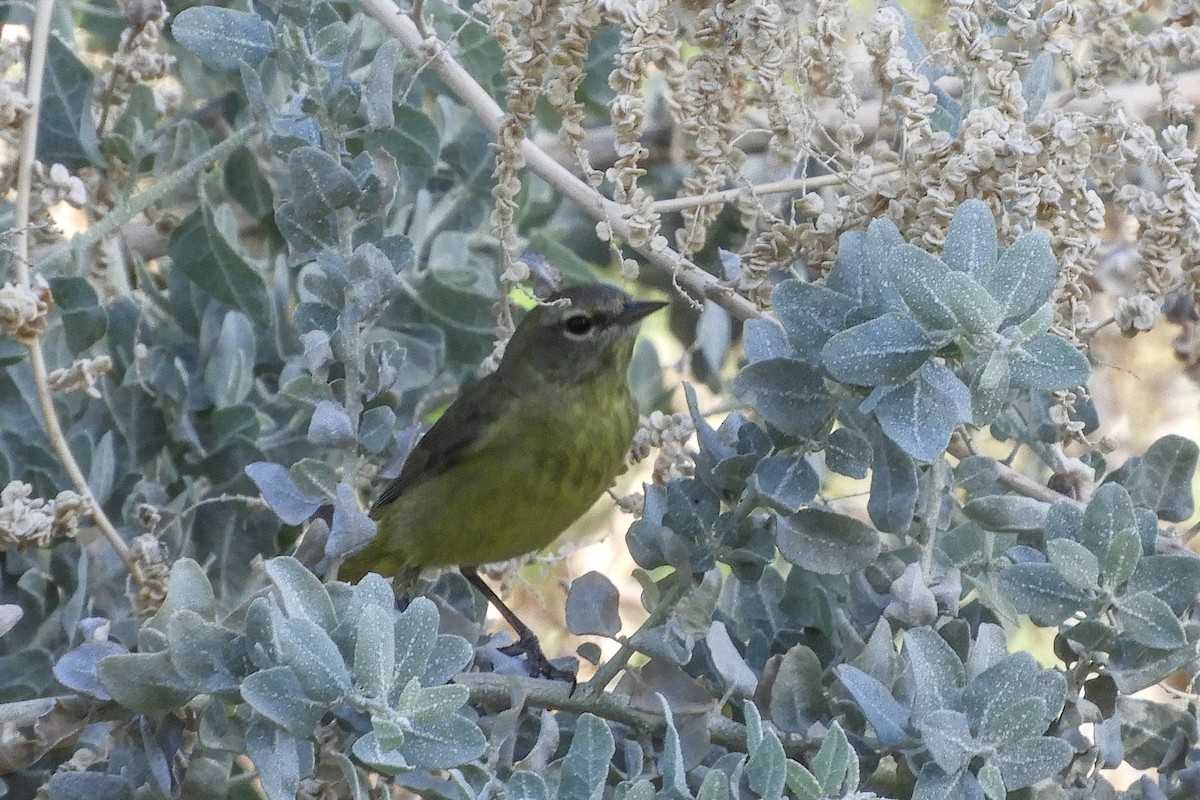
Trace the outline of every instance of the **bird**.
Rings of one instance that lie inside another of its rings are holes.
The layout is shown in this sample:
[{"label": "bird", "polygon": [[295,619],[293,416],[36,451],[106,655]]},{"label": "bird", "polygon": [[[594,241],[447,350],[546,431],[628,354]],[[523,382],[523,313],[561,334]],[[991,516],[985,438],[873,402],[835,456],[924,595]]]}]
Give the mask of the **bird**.
[{"label": "bird", "polygon": [[638,412],[626,377],[641,320],[668,304],[632,299],[622,288],[594,282],[567,288],[540,301],[518,324],[495,371],[466,387],[412,449],[398,476],[378,494],[367,514],[377,523],[376,535],[359,551],[350,554],[338,567],[338,579],[355,583],[371,571],[387,577],[416,574],[429,568],[456,567],[516,631],[518,639],[505,653],[525,653],[536,676],[574,681],[574,676],[550,664],[536,638],[478,574],[478,566],[514,558],[545,548],[596,502],[621,471],[637,425]]}]

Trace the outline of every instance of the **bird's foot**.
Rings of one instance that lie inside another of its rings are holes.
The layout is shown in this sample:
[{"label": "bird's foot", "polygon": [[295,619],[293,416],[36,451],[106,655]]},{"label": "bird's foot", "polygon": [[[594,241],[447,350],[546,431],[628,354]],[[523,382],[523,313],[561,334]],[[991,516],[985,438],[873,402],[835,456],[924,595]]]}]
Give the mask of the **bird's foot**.
[{"label": "bird's foot", "polygon": [[552,663],[544,653],[536,636],[531,633],[511,644],[498,649],[501,653],[510,656],[524,655],[529,662],[531,676],[566,682],[570,684],[569,694],[573,694],[577,683],[575,672],[561,668]]}]

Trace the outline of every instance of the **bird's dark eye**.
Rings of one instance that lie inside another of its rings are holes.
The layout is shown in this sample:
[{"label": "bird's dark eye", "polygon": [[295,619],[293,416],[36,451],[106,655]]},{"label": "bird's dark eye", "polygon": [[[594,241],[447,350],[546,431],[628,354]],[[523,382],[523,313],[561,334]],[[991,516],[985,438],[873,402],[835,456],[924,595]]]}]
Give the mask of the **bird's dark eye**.
[{"label": "bird's dark eye", "polygon": [[566,317],[563,322],[564,328],[568,334],[575,336],[584,336],[592,329],[594,324],[591,318],[584,314],[577,314]]}]

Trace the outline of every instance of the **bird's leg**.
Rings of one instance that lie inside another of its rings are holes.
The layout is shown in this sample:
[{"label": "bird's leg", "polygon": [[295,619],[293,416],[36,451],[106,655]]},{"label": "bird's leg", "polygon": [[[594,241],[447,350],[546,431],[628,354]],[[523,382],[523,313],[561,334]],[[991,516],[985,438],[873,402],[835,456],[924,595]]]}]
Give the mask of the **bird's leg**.
[{"label": "bird's leg", "polygon": [[576,678],[574,674],[553,665],[545,655],[535,634],[516,615],[478,574],[473,567],[460,567],[461,573],[497,610],[507,623],[514,629],[518,638],[516,643],[500,650],[507,655],[522,653],[530,660],[534,676],[569,682],[573,689],[576,683]]}]

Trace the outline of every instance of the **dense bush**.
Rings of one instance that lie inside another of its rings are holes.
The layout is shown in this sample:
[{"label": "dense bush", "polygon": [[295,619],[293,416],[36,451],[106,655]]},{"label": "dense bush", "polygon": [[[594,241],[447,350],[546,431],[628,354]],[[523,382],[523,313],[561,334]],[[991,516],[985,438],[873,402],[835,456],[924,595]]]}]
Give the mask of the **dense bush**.
[{"label": "dense bush", "polygon": [[[106,2],[4,8],[3,65],[5,273],[0,316],[0,796],[19,798],[299,797],[722,798],[1188,798],[1200,794],[1193,696],[1137,693],[1197,673],[1199,563],[1171,524],[1190,520],[1197,445],[1175,434],[1119,457],[1087,384],[1105,368],[1093,345],[1107,328],[1134,337],[1170,317],[1185,328],[1176,351],[1190,360],[1200,225],[1189,98],[1200,34],[1186,10],[1027,0],[884,6],[863,19],[838,0],[597,3],[587,0],[390,4],[279,0],[233,8]],[[528,287],[601,278],[674,299],[669,327],[641,342],[630,381],[647,415],[632,453],[660,451],[642,492],[618,500],[637,515],[626,536],[635,574],[577,576],[564,604],[570,632],[619,642],[613,657],[586,641],[581,686],[533,679],[482,624],[485,606],[456,572],[429,576],[401,611],[386,581],[324,582],[291,554],[301,526],[323,503],[336,503],[321,559],[372,533],[361,507],[400,466],[426,420],[498,353]],[[1052,652],[1025,653],[1014,640],[1035,625],[1054,632]],[[618,584],[640,588],[645,621],[621,618]],[[1119,794],[1103,769],[1158,770]]]}]

